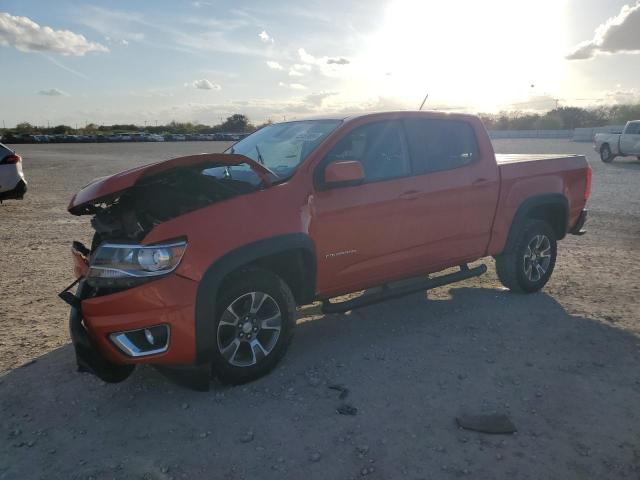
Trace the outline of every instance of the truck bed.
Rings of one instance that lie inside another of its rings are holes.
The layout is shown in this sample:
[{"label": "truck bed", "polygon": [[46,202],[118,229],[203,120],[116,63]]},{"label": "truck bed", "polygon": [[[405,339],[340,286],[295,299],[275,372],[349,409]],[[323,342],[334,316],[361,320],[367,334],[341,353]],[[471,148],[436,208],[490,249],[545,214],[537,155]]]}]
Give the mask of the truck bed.
[{"label": "truck bed", "polygon": [[496,154],[496,161],[498,165],[515,163],[530,162],[546,160],[554,160],[578,157],[584,157],[583,155],[569,154]]},{"label": "truck bed", "polygon": [[567,154],[497,154],[496,160],[500,176],[501,184],[498,205],[494,222],[493,237],[490,250],[490,254],[497,254],[501,252],[509,230],[518,207],[534,192],[537,196],[559,194],[565,196],[568,202],[568,225],[570,229],[575,223],[584,207],[585,199],[584,195],[586,188],[588,164],[585,155]]}]

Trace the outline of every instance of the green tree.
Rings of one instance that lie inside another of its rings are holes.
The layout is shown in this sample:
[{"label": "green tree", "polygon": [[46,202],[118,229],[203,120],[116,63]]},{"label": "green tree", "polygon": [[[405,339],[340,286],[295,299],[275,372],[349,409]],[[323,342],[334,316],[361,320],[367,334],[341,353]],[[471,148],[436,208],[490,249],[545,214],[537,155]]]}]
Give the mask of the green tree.
[{"label": "green tree", "polygon": [[31,133],[36,130],[34,126],[27,122],[21,122],[16,125],[15,129],[14,129],[16,133],[23,134],[27,134]]},{"label": "green tree", "polygon": [[253,128],[250,124],[247,116],[242,114],[234,114],[226,119],[219,127],[219,131],[226,132],[232,132],[236,133],[248,131]]}]

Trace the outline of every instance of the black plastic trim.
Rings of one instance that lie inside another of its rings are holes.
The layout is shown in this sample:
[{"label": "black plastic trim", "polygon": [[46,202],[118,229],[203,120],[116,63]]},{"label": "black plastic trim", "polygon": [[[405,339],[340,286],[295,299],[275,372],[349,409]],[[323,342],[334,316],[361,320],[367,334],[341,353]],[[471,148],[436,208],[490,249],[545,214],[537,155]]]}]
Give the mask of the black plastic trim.
[{"label": "black plastic trim", "polygon": [[569,208],[569,204],[567,198],[562,194],[553,193],[555,194],[544,194],[535,196],[527,199],[520,205],[516,213],[512,222],[507,240],[503,251],[508,251],[513,248],[517,239],[517,235],[521,227],[529,216],[532,210],[541,206],[555,206],[560,205],[563,207],[564,217],[563,226],[564,224],[563,234],[558,237],[559,240],[565,237],[568,230]]},{"label": "black plastic trim", "polygon": [[[117,365],[106,360],[93,344],[82,322],[82,316],[80,308],[72,306],[70,311],[69,326],[70,333],[76,356],[78,371],[90,373],[109,383],[118,383],[123,381],[130,376],[136,366],[131,364],[123,365]],[[75,297],[82,299],[85,286],[84,281],[80,281]]]},{"label": "black plastic trim", "polygon": [[199,283],[196,300],[195,324],[196,344],[196,364],[202,364],[210,362],[213,357],[216,335],[213,318],[211,318],[211,312],[216,312],[216,301],[219,289],[226,276],[242,267],[262,258],[292,250],[302,250],[308,252],[313,260],[310,266],[310,271],[306,273],[306,294],[302,296],[310,303],[315,295],[316,281],[316,259],[314,243],[308,235],[303,233],[294,233],[263,239],[241,247],[226,254],[211,265]]},{"label": "black plastic trim", "polygon": [[435,288],[479,276],[485,273],[487,269],[485,264],[473,268],[469,268],[466,264],[460,266],[460,271],[440,276],[417,281],[400,287],[384,286],[381,292],[373,294],[365,294],[361,296],[350,300],[334,303],[325,300],[322,305],[322,313],[326,314],[343,313],[354,309],[363,307],[382,302],[391,299],[398,298],[418,292]]},{"label": "black plastic trim", "polygon": [[584,226],[586,222],[588,214],[588,210],[583,209],[580,214],[576,223],[569,231],[570,234],[576,235],[580,236],[586,233]]}]

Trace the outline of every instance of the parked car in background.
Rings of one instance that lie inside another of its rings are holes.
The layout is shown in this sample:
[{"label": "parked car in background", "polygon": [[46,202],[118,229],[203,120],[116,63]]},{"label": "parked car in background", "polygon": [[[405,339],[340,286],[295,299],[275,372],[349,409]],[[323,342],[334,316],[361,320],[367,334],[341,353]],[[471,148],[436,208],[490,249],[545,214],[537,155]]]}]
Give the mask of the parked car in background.
[{"label": "parked car in background", "polygon": [[22,168],[22,159],[17,153],[6,146],[0,143],[0,201],[8,199],[22,199],[26,193],[27,185]]},{"label": "parked car in background", "polygon": [[597,133],[594,138],[594,149],[600,153],[601,160],[606,163],[610,163],[618,156],[636,156],[640,161],[640,120],[635,120],[627,123],[621,134]]},{"label": "parked car in background", "polygon": [[[510,290],[525,293],[540,291],[551,277],[556,260],[557,242],[569,234],[583,234],[592,173],[583,155],[496,155],[481,119],[469,115],[406,111],[297,121],[266,126],[222,153],[193,155],[160,162],[96,180],[79,191],[70,201],[69,212],[74,215],[91,215],[95,234],[90,248],[73,241],[72,250],[79,287],[75,295],[66,289],[60,296],[71,305],[70,328],[79,368],[113,382],[123,380],[140,363],[162,365],[164,369],[179,366],[180,378],[200,379],[192,385],[207,389],[212,369],[222,382],[242,383],[268,373],[284,355],[296,325],[296,306],[322,300],[324,313],[337,313],[482,275],[487,266],[467,264],[487,256],[495,256],[498,279]],[[347,300],[334,298],[365,290],[369,293]],[[428,276],[458,265],[458,271]]]},{"label": "parked car in background", "polygon": [[164,142],[165,140],[165,139],[162,135],[158,134],[150,134],[147,136],[147,140],[149,141],[156,142]]}]

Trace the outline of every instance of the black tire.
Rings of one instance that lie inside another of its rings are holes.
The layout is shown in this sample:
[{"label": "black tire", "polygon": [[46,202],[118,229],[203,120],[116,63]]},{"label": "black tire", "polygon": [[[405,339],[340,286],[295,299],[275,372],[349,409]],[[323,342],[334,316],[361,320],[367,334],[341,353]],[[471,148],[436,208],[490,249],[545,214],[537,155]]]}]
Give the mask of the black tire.
[{"label": "black tire", "polygon": [[[296,304],[291,290],[280,277],[266,270],[255,268],[251,268],[233,275],[223,286],[218,297],[214,331],[216,336],[212,364],[213,372],[222,383],[235,385],[252,381],[270,372],[285,354],[294,332],[296,323]],[[279,311],[280,318],[280,329],[276,339],[267,336],[274,335],[272,326],[263,325],[263,319],[276,317]],[[254,301],[261,304],[255,313],[241,311]],[[224,347],[235,348],[233,356],[229,358],[229,351]],[[247,325],[253,325],[253,331],[247,331],[242,328]],[[251,343],[258,341],[260,348]],[[235,316],[236,326],[228,324],[234,321]],[[227,358],[223,355],[223,351],[227,351]],[[240,346],[233,347],[236,341]],[[269,348],[271,340],[274,344]],[[260,295],[265,295],[262,301]],[[232,314],[229,309],[236,312]],[[251,364],[252,358],[255,363]]]},{"label": "black tire", "polygon": [[[548,281],[552,274],[555,266],[557,254],[557,243],[555,231],[547,222],[531,219],[526,221],[517,234],[517,238],[511,249],[496,257],[496,269],[499,280],[506,287],[515,292],[526,293],[536,292],[542,289]],[[543,268],[544,273],[537,269],[534,262],[534,256],[529,255],[531,247],[536,245],[540,236],[545,238],[539,247],[545,250],[548,246],[548,255],[542,256],[535,255],[536,262]]]},{"label": "black tire", "polygon": [[601,160],[605,163],[611,163],[615,157],[612,153],[610,148],[608,144],[603,144],[601,147],[600,152],[600,156]]}]

